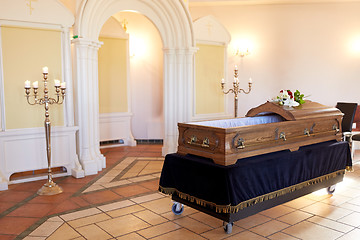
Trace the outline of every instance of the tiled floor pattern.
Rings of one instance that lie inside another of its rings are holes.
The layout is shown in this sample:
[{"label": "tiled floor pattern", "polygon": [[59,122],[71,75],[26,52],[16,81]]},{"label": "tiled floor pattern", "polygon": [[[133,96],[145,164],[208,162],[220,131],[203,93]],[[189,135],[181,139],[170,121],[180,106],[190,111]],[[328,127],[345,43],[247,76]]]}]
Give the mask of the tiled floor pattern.
[{"label": "tiled floor pattern", "polygon": [[103,190],[109,188],[120,186],[128,185],[134,183],[145,181],[149,180],[158,179],[161,171],[164,159],[163,157],[155,158],[147,157],[128,157],[124,159],[124,160],[117,164],[109,171],[99,178],[99,179],[84,190],[83,193],[99,190]]},{"label": "tiled floor pattern", "polygon": [[[360,161],[354,164],[355,171],[351,173],[346,173],[344,181],[337,185],[334,195],[328,195],[325,190],[319,191],[267,210],[234,223],[232,234],[226,234],[223,229],[221,221],[185,206],[185,211],[178,217],[171,212],[172,203],[169,197],[157,192],[158,172],[162,165],[161,148],[152,146],[138,146],[107,149],[105,153],[107,160],[108,168],[97,176],[80,179],[75,179],[68,177],[56,180],[66,191],[56,197],[38,196],[33,194],[42,183],[37,184],[32,183],[11,185],[9,191],[0,192],[0,239],[127,239],[175,239],[244,239],[248,240],[257,239],[274,239],[278,240],[307,239],[323,240],[340,239],[360,239]],[[359,160],[358,152],[354,161]]]}]

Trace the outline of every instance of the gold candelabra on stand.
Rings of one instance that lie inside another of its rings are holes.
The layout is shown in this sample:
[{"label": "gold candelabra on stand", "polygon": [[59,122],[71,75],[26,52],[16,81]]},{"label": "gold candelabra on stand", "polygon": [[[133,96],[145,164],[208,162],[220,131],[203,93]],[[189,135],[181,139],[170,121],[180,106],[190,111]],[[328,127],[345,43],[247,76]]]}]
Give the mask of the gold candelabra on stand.
[{"label": "gold candelabra on stand", "polygon": [[222,89],[224,94],[234,93],[234,107],[235,117],[238,117],[238,94],[240,94],[242,92],[246,94],[249,94],[251,91],[252,83],[252,79],[250,78],[248,82],[248,90],[245,90],[239,87],[238,70],[237,66],[235,66],[234,75],[233,88],[226,91],[224,90],[225,86],[225,81],[226,80],[222,79],[221,84],[221,89]]},{"label": "gold candelabra on stand", "polygon": [[[48,86],[47,88],[48,80],[48,68],[44,66],[43,71],[44,93],[43,98],[38,98],[38,81],[32,83],[33,92],[33,96],[30,95],[30,91],[31,87],[30,85],[30,81],[25,81],[25,90],[27,101],[30,105],[44,105],[45,109],[45,120],[44,124],[45,128],[46,146],[48,167],[48,179],[46,183],[36,192],[40,195],[53,195],[58,194],[63,192],[62,188],[53,181],[51,169],[51,124],[49,116],[49,105],[56,104],[63,104],[65,97],[66,83],[64,82],[60,83],[60,80],[54,80],[55,86],[56,98],[50,98],[48,94]],[[30,101],[30,97],[34,97],[34,101]]]}]

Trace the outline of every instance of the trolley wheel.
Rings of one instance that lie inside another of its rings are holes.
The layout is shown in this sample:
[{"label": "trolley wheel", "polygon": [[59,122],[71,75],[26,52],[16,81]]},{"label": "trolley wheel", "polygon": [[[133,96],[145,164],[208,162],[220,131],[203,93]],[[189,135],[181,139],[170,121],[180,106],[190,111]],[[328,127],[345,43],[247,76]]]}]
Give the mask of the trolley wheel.
[{"label": "trolley wheel", "polygon": [[184,208],[183,204],[176,202],[175,201],[172,207],[172,212],[176,215],[181,215],[183,213],[184,209]]},{"label": "trolley wheel", "polygon": [[231,234],[232,232],[233,223],[227,223],[227,225],[224,221],[223,226],[224,230],[227,234]]},{"label": "trolley wheel", "polygon": [[331,185],[333,186],[329,186],[327,189],[328,194],[333,194],[335,190],[336,186],[337,185]]}]

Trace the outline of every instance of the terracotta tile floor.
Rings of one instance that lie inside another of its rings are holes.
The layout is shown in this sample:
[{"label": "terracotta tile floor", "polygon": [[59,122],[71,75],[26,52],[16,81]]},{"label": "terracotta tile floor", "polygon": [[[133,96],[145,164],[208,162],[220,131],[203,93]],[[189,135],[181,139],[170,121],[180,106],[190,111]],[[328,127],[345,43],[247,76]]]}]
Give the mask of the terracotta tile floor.
[{"label": "terracotta tile floor", "polygon": [[235,222],[232,233],[226,235],[222,226],[222,221],[185,206],[185,211],[178,217],[171,212],[172,203],[169,197],[157,192],[158,186],[158,181],[163,162],[160,145],[140,145],[136,147],[115,147],[102,149],[103,154],[107,157],[107,168],[98,174],[80,179],[76,179],[70,176],[54,179],[64,189],[64,193],[53,196],[38,196],[36,192],[46,180],[33,182],[10,185],[9,190],[0,192],[0,239],[125,239],[152,239],[156,240],[163,239],[244,239],[248,240],[257,239],[310,239],[323,240],[337,239],[341,240],[350,239],[360,239],[360,151],[356,153],[354,160],[354,172],[346,173],[344,181],[338,185],[334,194],[329,196],[324,189]]}]

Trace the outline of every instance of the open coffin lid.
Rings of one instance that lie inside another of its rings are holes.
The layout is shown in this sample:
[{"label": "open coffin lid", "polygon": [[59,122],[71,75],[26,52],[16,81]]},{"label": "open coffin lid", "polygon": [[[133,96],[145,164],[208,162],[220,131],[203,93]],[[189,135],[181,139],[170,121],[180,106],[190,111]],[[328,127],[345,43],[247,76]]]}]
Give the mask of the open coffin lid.
[{"label": "open coffin lid", "polygon": [[336,108],[330,107],[311,101],[307,101],[298,107],[291,107],[281,106],[276,103],[271,102],[267,102],[259,106],[248,111],[245,118],[226,119],[222,120],[185,123],[178,123],[179,134],[178,145],[178,153],[183,154],[193,154],[213,159],[214,162],[221,165],[230,165],[235,163],[238,159],[282,150],[289,149],[294,152],[301,146],[317,143],[330,140],[341,140],[341,123],[343,114]]}]

